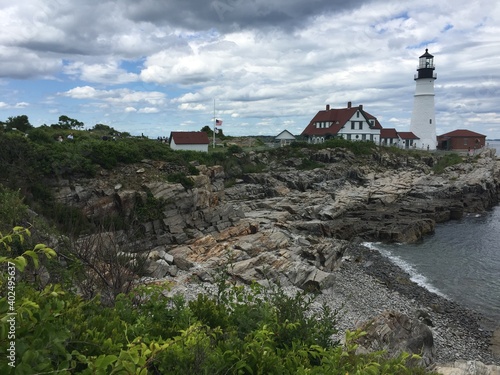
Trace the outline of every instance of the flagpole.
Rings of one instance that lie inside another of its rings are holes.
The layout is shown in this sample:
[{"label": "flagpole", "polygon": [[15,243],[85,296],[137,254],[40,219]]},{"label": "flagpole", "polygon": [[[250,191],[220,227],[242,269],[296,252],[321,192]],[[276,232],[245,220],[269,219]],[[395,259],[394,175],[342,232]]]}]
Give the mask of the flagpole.
[{"label": "flagpole", "polygon": [[214,100],[214,108],[213,123],[214,121],[213,130],[213,148],[215,148],[215,132],[216,126],[215,109],[215,97]]}]

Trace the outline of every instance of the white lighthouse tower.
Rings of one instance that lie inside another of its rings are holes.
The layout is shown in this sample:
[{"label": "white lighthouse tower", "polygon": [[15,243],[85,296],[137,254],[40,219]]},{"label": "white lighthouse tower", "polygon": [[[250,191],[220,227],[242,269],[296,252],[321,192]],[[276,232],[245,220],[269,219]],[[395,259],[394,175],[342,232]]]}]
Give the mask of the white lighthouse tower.
[{"label": "white lighthouse tower", "polygon": [[411,120],[410,131],[420,138],[417,142],[417,147],[431,150],[435,150],[437,142],[436,135],[434,93],[434,80],[437,79],[433,60],[434,56],[428,53],[428,49],[426,49],[424,54],[419,57],[419,64],[414,78],[416,82],[416,88],[414,96],[414,105]]}]

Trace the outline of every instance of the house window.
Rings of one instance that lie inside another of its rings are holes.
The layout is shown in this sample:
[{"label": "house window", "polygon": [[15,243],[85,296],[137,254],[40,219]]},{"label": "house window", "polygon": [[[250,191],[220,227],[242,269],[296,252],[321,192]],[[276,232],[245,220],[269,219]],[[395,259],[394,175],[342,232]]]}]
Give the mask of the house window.
[{"label": "house window", "polygon": [[468,143],[468,141],[465,137],[464,141],[464,145],[467,145]]},{"label": "house window", "polygon": [[359,123],[359,130],[362,130],[363,128],[363,123],[361,120]]},{"label": "house window", "polygon": [[347,140],[351,140],[351,134],[347,134]]},{"label": "house window", "polygon": [[362,140],[366,140],[366,134],[362,134]]},{"label": "house window", "polygon": [[360,111],[356,112],[356,117],[359,118],[360,113],[358,112]]},{"label": "house window", "polygon": [[353,121],[351,121],[351,129],[355,129],[355,122]]},{"label": "house window", "polygon": [[373,141],[374,139],[374,135],[372,134],[370,134],[370,141]]}]

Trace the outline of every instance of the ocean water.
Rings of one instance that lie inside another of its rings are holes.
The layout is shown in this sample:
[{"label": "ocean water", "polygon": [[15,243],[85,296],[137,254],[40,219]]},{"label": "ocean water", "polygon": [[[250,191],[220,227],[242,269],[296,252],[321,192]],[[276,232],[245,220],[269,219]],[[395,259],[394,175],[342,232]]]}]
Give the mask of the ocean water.
[{"label": "ocean water", "polygon": [[500,326],[500,206],[496,206],[493,210],[480,215],[471,215],[459,221],[452,221],[442,224],[438,224],[434,234],[427,237],[418,244],[368,244],[371,248],[375,249],[409,273],[413,281],[433,292],[452,300],[464,306],[481,313],[495,322]]},{"label": "ocean water", "polygon": [[495,148],[496,150],[496,156],[497,158],[500,157],[500,141],[487,141],[487,146],[490,148]]},{"label": "ocean water", "polygon": [[[484,315],[500,326],[500,206],[496,206],[491,210],[482,214],[469,215],[458,221],[452,221],[437,225],[434,234],[427,237],[417,244],[366,244],[371,248],[375,249],[409,273],[413,281],[433,292],[452,300]],[[490,142],[490,148],[497,148],[497,157],[500,157],[500,142]]]}]

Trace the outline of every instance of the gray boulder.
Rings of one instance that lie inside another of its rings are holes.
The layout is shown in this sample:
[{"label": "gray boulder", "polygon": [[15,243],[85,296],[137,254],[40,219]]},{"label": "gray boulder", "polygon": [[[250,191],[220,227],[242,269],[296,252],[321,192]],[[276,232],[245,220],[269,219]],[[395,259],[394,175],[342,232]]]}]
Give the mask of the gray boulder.
[{"label": "gray boulder", "polygon": [[417,319],[408,317],[407,315],[394,311],[387,311],[366,322],[362,323],[356,327],[366,332],[366,335],[358,339],[359,349],[362,352],[369,352],[382,350],[386,351],[388,356],[395,357],[404,352],[421,356],[422,360],[415,364],[428,366],[433,362],[435,354],[433,335],[429,327]]}]

